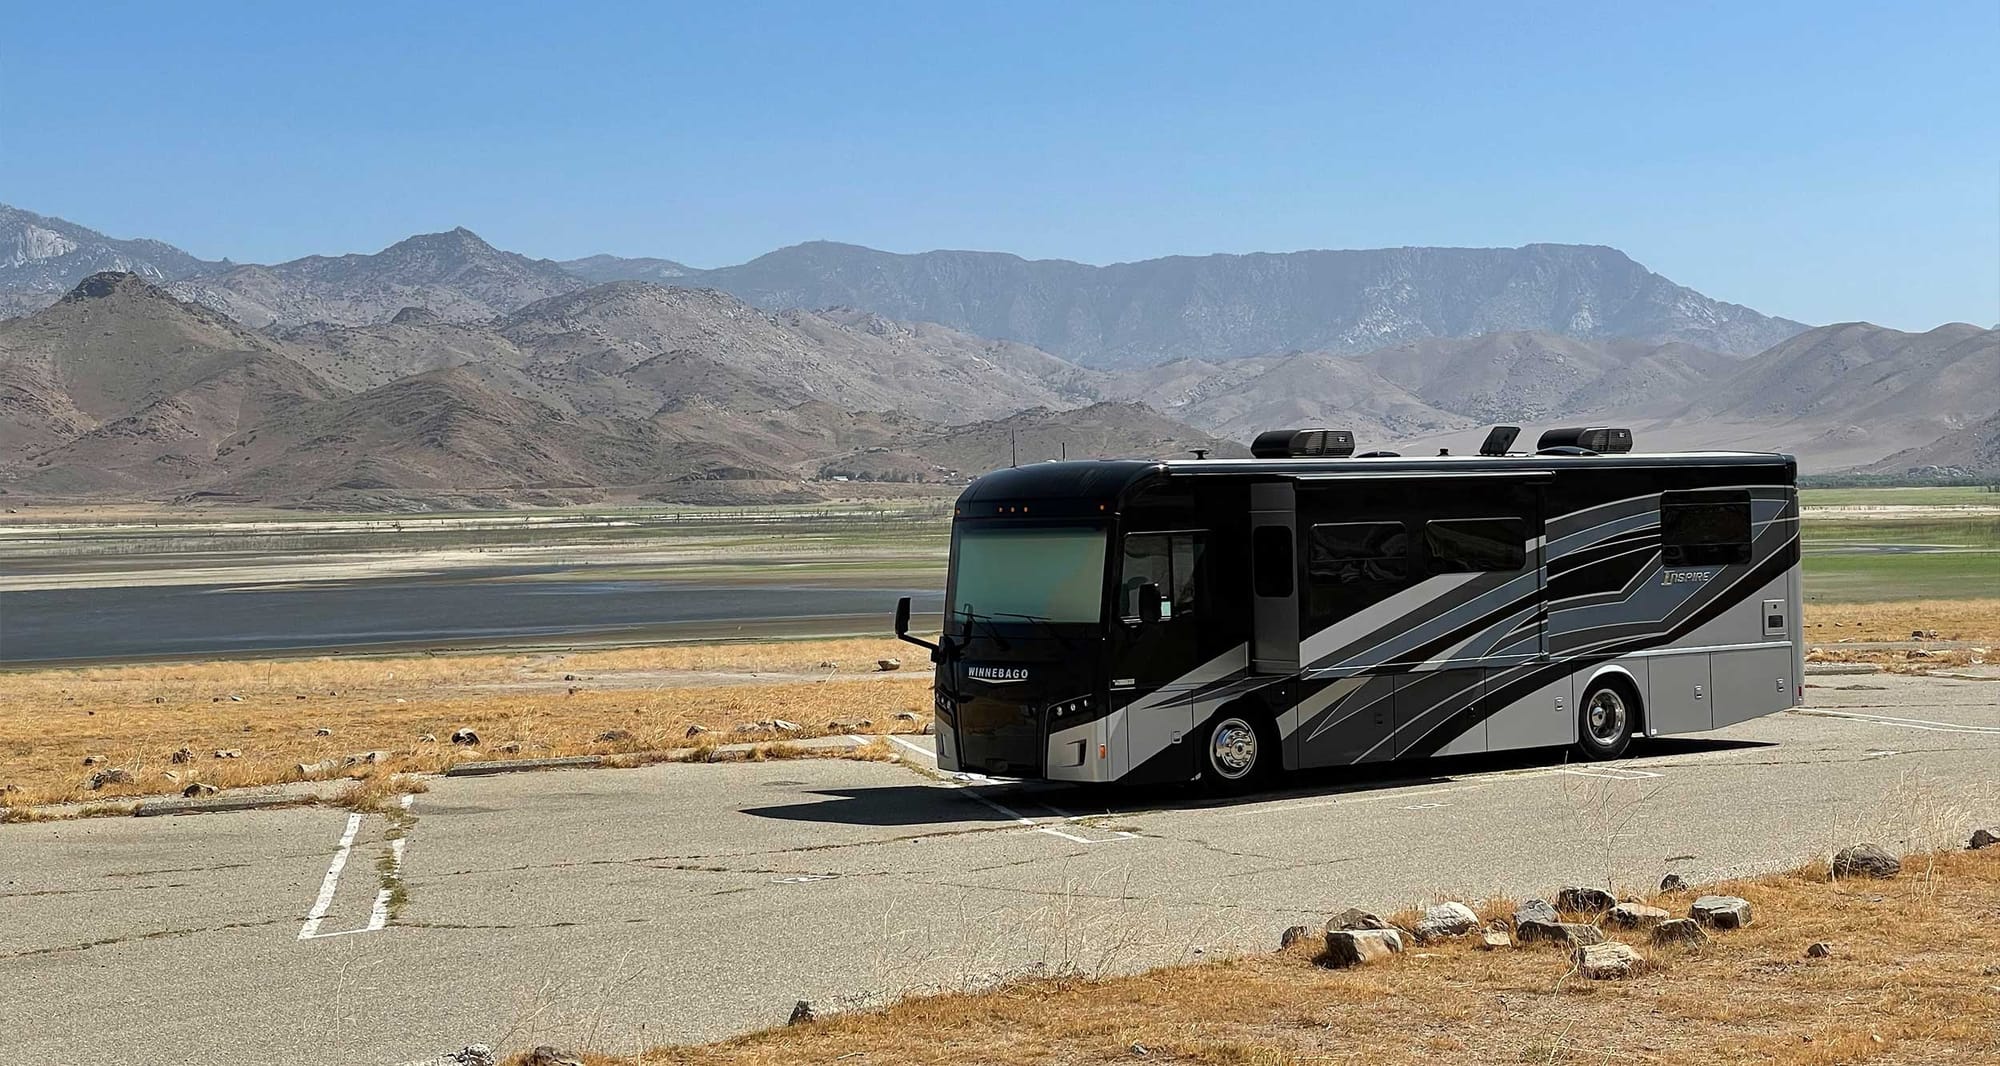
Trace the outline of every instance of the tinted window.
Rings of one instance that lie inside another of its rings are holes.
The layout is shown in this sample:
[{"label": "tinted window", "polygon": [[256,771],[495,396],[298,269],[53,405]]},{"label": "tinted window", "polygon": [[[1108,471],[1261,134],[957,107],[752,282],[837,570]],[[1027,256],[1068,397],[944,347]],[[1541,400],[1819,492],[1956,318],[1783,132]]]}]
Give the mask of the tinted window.
[{"label": "tinted window", "polygon": [[1527,529],[1525,521],[1514,518],[1438,520],[1426,523],[1424,534],[1430,572],[1434,574],[1494,571],[1517,571],[1525,568]]},{"label": "tinted window", "polygon": [[1661,514],[1662,562],[1670,567],[1742,564],[1751,561],[1753,529],[1749,496],[1746,492],[1669,492],[1662,495]]},{"label": "tinted window", "polygon": [[1308,572],[1314,584],[1341,584],[1368,581],[1403,581],[1408,575],[1409,538],[1402,523],[1345,523],[1312,526],[1310,530]]},{"label": "tinted window", "polygon": [[1253,536],[1254,573],[1253,578],[1255,594],[1261,597],[1282,597],[1291,595],[1293,590],[1293,575],[1292,534],[1290,528],[1282,526],[1264,526],[1254,529]]},{"label": "tinted window", "polygon": [[1193,615],[1200,604],[1198,574],[1202,551],[1202,540],[1193,533],[1131,534],[1125,538],[1119,589],[1120,616],[1131,620],[1139,617],[1139,588],[1148,583],[1158,586],[1161,596],[1161,618],[1165,620]]}]

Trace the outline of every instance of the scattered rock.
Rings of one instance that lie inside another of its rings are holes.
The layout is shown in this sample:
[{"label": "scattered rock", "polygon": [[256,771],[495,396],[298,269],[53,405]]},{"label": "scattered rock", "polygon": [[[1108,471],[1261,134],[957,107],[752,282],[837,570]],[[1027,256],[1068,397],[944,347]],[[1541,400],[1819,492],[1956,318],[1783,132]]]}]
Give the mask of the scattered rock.
[{"label": "scattered rock", "polygon": [[1612,908],[1618,901],[1610,893],[1600,889],[1584,887],[1563,887],[1558,893],[1556,905],[1561,910],[1579,913],[1602,913]]},{"label": "scattered rock", "polygon": [[764,731],[766,726],[762,723],[754,722],[738,723],[732,727],[732,732],[737,733],[751,733]]},{"label": "scattered rock", "polygon": [[1815,942],[1808,947],[1805,953],[1808,958],[1827,958],[1833,956],[1833,949],[1831,944],[1826,942]]},{"label": "scattered rock", "polygon": [[496,750],[504,754],[519,754],[522,750],[522,746],[520,742],[516,741],[508,741],[497,746]]},{"label": "scattered rock", "polygon": [[1673,892],[1679,892],[1687,890],[1688,886],[1684,879],[1679,874],[1669,873],[1661,880],[1660,891],[1664,893]]},{"label": "scattered rock", "polygon": [[610,743],[630,741],[634,739],[633,734],[623,729],[613,729],[598,733],[594,739],[598,742]]},{"label": "scattered rock", "polygon": [[1698,946],[1707,942],[1709,937],[1699,922],[1693,919],[1670,919],[1653,928],[1652,941],[1656,945],[1680,944],[1690,946]]},{"label": "scattered rock", "polygon": [[212,752],[212,757],[216,759],[239,759],[243,756],[240,749],[217,749]]},{"label": "scattered rock", "polygon": [[189,784],[181,790],[181,795],[186,798],[201,798],[215,795],[220,791],[215,785],[199,782]]},{"label": "scattered rock", "polygon": [[367,752],[356,753],[345,756],[341,763],[346,766],[361,765],[375,765],[387,760],[388,753],[383,751],[371,751]]},{"label": "scattered rock", "polygon": [[170,762],[174,764],[185,764],[193,762],[195,758],[195,753],[191,750],[184,747],[174,752],[170,757]]},{"label": "scattered rock", "polygon": [[796,1025],[814,1022],[816,1016],[809,1001],[803,1000],[798,1000],[795,1005],[788,1020],[788,1025]]},{"label": "scattered rock", "polygon": [[895,671],[900,669],[902,664],[899,658],[885,658],[877,661],[877,670],[881,672]]},{"label": "scattered rock", "polygon": [[161,778],[170,782],[179,782],[179,774],[173,771],[163,771],[160,775]]},{"label": "scattered rock", "polygon": [[1900,861],[1872,842],[1844,847],[1834,857],[1832,863],[1832,873],[1835,878],[1868,877],[1882,879],[1893,877],[1900,871]]},{"label": "scattered rock", "polygon": [[837,661],[824,659],[818,662],[819,669],[837,669],[839,665]]},{"label": "scattered rock", "polygon": [[685,736],[691,738],[710,732],[709,728],[699,724],[691,724],[686,731]]},{"label": "scattered rock", "polygon": [[321,727],[315,730],[314,735],[317,737],[329,737],[334,734],[331,728]]},{"label": "scattered rock", "polygon": [[562,680],[569,682],[577,681],[578,677],[573,674],[565,674]]},{"label": "scattered rock", "polygon": [[933,735],[935,731],[935,724],[932,722],[924,722],[919,731],[919,735]]},{"label": "scattered rock", "polygon": [[1332,930],[1325,933],[1326,948],[1319,960],[1321,965],[1336,968],[1343,968],[1382,959],[1404,950],[1401,931],[1394,929],[1365,929],[1361,930]]},{"label": "scattered rock", "polygon": [[1420,944],[1439,939],[1466,935],[1478,927],[1479,920],[1475,912],[1460,902],[1444,902],[1427,909],[1424,918],[1417,923],[1414,930],[1415,939]]},{"label": "scattered rock", "polygon": [[109,785],[134,783],[136,779],[130,771],[122,768],[109,768],[105,770],[93,773],[86,779],[85,788],[94,791]]},{"label": "scattered rock", "polygon": [[1751,923],[1752,911],[1750,903],[1740,897],[1728,896],[1704,895],[1693,901],[1690,910],[1690,918],[1703,925],[1719,929],[1734,929],[1744,927]]},{"label": "scattered rock", "polygon": [[107,762],[107,757],[93,754],[85,756],[82,761],[82,765],[86,767],[101,765]]},{"label": "scattered rock", "polygon": [[528,1055],[524,1062],[524,1066],[585,1066],[580,1058],[549,1045],[542,1045],[534,1048]]},{"label": "scattered rock", "polygon": [[479,735],[472,728],[461,728],[454,731],[450,736],[451,744],[471,746],[479,744]]},{"label": "scattered rock", "polygon": [[431,733],[423,733],[418,738],[419,743],[436,743],[437,739],[436,735]]},{"label": "scattered rock", "polygon": [[225,698],[230,702],[243,702],[243,698],[239,695],[230,695]]},{"label": "scattered rock", "polygon": [[494,1052],[488,1045],[480,1044],[468,1045],[458,1052],[444,1057],[444,1061],[451,1063],[455,1066],[497,1066],[497,1058]]},{"label": "scattered rock", "polygon": [[1645,961],[1631,946],[1613,941],[1578,948],[1576,958],[1579,972],[1584,978],[1592,980],[1611,980],[1627,978],[1643,971],[1646,965]]},{"label": "scattered rock", "polygon": [[1620,903],[1607,912],[1604,920],[1607,925],[1625,929],[1644,929],[1653,927],[1670,918],[1671,914],[1666,910],[1637,903]]},{"label": "scattered rock", "polygon": [[1913,630],[1910,639],[1917,640],[1935,640],[1939,638],[1938,630]]},{"label": "scattered rock", "polygon": [[1483,950],[1493,950],[1511,948],[1513,944],[1512,938],[1506,930],[1497,928],[1484,931],[1479,947]]},{"label": "scattered rock", "polygon": [[11,783],[0,784],[0,794],[8,794],[20,792],[20,788],[17,784]]},{"label": "scattered rock", "polygon": [[1598,926],[1588,923],[1530,921],[1517,925],[1517,937],[1521,943],[1550,942],[1574,948],[1605,942],[1605,936]]},{"label": "scattered rock", "polygon": [[1311,937],[1313,933],[1310,927],[1302,925],[1288,927],[1281,935],[1280,950],[1290,949],[1293,945]]},{"label": "scattered rock", "polygon": [[801,731],[802,727],[796,723],[780,719],[773,719],[768,723],[768,727],[776,731],[785,732],[797,732]]},{"label": "scattered rock", "polygon": [[340,768],[339,760],[329,759],[309,763],[300,763],[295,765],[294,772],[296,776],[303,778],[334,772]]},{"label": "scattered rock", "polygon": [[914,722],[919,720],[920,716],[914,712],[908,711],[898,711],[895,716],[897,721]]},{"label": "scattered rock", "polygon": [[1530,923],[1556,924],[1560,922],[1560,915],[1552,904],[1539,898],[1531,898],[1518,903],[1514,916],[1515,927]]},{"label": "scattered rock", "polygon": [[836,719],[828,723],[827,729],[832,732],[850,733],[872,728],[872,720],[866,719]]},{"label": "scattered rock", "polygon": [[2000,829],[1978,828],[1972,833],[1969,844],[1969,849],[1978,850],[1993,846],[2000,845]]},{"label": "scattered rock", "polygon": [[1373,913],[1357,908],[1348,908],[1329,919],[1325,927],[1327,932],[1342,931],[1381,930],[1392,928],[1382,919]]}]

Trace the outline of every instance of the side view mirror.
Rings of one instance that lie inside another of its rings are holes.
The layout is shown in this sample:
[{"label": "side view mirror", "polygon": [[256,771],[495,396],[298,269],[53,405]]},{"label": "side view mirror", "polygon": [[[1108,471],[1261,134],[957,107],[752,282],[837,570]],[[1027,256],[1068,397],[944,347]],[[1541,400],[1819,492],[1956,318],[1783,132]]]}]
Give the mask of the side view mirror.
[{"label": "side view mirror", "polygon": [[911,597],[903,597],[898,600],[894,621],[894,635],[900,640],[926,648],[935,654],[939,649],[938,645],[910,635],[908,631],[911,611]]},{"label": "side view mirror", "polygon": [[1139,617],[1142,623],[1158,623],[1162,617],[1162,594],[1159,585],[1149,582],[1138,587]]}]

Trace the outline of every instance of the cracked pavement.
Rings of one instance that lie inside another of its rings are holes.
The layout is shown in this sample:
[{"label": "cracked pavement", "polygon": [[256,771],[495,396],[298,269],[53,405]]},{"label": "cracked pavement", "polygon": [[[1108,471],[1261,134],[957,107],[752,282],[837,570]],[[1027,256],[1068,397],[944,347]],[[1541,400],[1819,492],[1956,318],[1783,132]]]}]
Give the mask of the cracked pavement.
[{"label": "cracked pavement", "polygon": [[[1863,838],[1897,849],[1962,840],[1973,824],[2000,820],[2000,680],[1819,677],[1808,708],[1697,737],[1660,740],[1620,763],[1564,766],[1559,753],[1523,753],[1314,774],[1250,799],[1212,800],[1179,790],[1127,793],[994,783],[962,788],[900,765],[836,761],[685,765],[435,780],[404,814],[351,817],[347,811],[309,808],[161,819],[104,819],[0,826],[0,1061],[105,1065],[190,1061],[224,1066],[282,1061],[397,1063],[481,1041],[517,1050],[543,1041],[627,1052],[645,1044],[707,1040],[783,1021],[798,998],[832,1010],[907,992],[969,987],[1036,970],[1112,971],[1271,947],[1283,928],[1354,904],[1390,910],[1443,893],[1472,897],[1550,892],[1559,882],[1651,885],[1669,870],[1694,881],[1794,865]],[[309,940],[300,931],[323,898],[323,919]],[[398,883],[391,854],[400,835],[405,852]]]}]

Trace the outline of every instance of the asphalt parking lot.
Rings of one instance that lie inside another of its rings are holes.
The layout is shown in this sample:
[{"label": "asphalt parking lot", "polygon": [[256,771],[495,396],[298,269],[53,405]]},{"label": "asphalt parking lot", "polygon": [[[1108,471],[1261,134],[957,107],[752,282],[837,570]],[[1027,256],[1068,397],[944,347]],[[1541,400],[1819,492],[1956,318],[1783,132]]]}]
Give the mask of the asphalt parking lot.
[{"label": "asphalt parking lot", "polygon": [[827,761],[692,765],[437,780],[402,813],[355,815],[330,808],[0,826],[0,1061],[50,1063],[403,1062],[478,1041],[515,1048],[546,1041],[612,1050],[708,1039],[782,1021],[800,997],[824,1009],[1043,969],[1116,970],[1272,946],[1283,927],[1353,904],[1390,909],[1437,894],[1542,893],[1563,882],[1651,885],[1669,870],[1695,881],[1792,865],[1859,838],[1905,848],[2000,816],[2000,679],[1817,676],[1810,707],[1699,737],[1660,741],[1616,764],[1563,765],[1559,752],[1453,760],[1311,777],[1250,799],[1212,800],[1172,790],[1138,795],[945,780],[893,764]]}]

